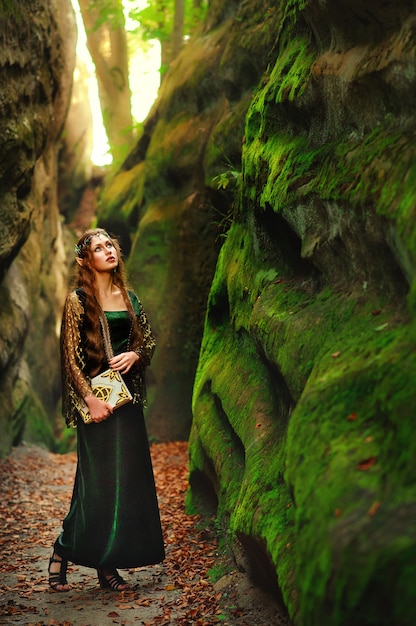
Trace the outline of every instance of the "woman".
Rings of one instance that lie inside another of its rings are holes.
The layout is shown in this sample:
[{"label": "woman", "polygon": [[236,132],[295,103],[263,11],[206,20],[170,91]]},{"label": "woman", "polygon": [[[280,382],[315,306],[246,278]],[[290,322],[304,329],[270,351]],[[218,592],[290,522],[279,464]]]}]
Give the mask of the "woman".
[{"label": "woman", "polygon": [[[165,555],[149,448],[142,407],[145,398],[144,371],[153,354],[155,342],[145,314],[136,295],[127,290],[119,243],[101,228],[85,232],[75,247],[78,268],[77,287],[66,299],[61,328],[61,356],[63,380],[63,412],[68,425],[77,427],[78,462],[70,510],[63,523],[63,531],[55,542],[48,570],[50,587],[56,591],[69,591],[66,574],[68,561],[97,569],[100,587],[120,591],[130,588],[115,569],[144,566],[161,562]],[[91,378],[109,368],[121,375],[132,396],[132,401],[113,409],[110,403],[92,394]],[[88,411],[83,419],[78,408],[83,399]]]}]

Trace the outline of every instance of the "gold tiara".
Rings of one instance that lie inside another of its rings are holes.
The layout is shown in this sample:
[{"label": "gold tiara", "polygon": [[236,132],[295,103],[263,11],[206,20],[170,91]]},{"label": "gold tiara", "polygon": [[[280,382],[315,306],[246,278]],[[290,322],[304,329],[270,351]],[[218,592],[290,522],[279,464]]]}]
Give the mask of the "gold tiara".
[{"label": "gold tiara", "polygon": [[111,239],[110,235],[105,231],[100,231],[100,232],[90,235],[87,237],[85,239],[81,244],[77,244],[74,246],[74,250],[76,254],[76,256],[81,257],[82,255],[83,250],[90,244],[92,237],[99,236],[97,237],[104,236],[110,239]]}]

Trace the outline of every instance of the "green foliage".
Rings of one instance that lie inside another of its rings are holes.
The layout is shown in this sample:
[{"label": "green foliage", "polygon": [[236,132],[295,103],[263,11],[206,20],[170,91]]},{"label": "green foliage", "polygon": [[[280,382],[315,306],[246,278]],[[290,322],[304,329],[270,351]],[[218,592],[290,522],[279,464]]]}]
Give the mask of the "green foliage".
[{"label": "green foliage", "polygon": [[99,29],[103,24],[110,25],[113,30],[124,29],[125,25],[125,20],[122,0],[96,0],[94,1],[90,1],[87,6],[87,10],[91,11],[95,11],[98,17],[95,21],[93,28],[94,31]]},{"label": "green foliage", "polygon": [[218,175],[212,178],[212,182],[216,187],[218,189],[224,189],[235,190],[237,186],[238,181],[241,176],[241,172],[239,172],[233,169],[225,171]]},{"label": "green foliage", "polygon": [[[162,42],[166,41],[170,41],[173,29],[175,4],[173,0],[150,0],[149,4],[143,9],[137,8],[135,0],[129,0],[132,6],[129,12],[129,17],[138,22],[138,31],[142,36],[146,40],[156,39]],[[203,22],[208,8],[208,1],[202,2],[199,8],[195,6],[193,0],[185,0],[185,12],[184,35],[185,38],[189,37],[198,25]]]},{"label": "green foliage", "polygon": [[207,571],[207,575],[212,584],[214,584],[224,576],[229,573],[230,573],[231,569],[229,565],[224,563],[217,563]]},{"label": "green foliage", "polygon": [[149,40],[156,39],[159,41],[165,41],[170,39],[173,26],[173,3],[169,3],[165,6],[163,2],[154,2],[143,9],[133,7],[129,12],[129,17],[138,22],[138,31],[142,36],[144,40]]},{"label": "green foliage", "polygon": [[232,194],[232,201],[227,203],[228,208],[224,211],[217,210],[220,217],[219,221],[217,222],[220,233],[219,237],[225,237],[237,215],[238,209],[238,204],[237,199],[238,193],[242,180],[242,176],[241,171],[236,170],[230,160],[226,158],[225,164],[229,169],[225,170],[219,174],[211,178],[210,185],[222,192],[227,192],[228,194]]}]

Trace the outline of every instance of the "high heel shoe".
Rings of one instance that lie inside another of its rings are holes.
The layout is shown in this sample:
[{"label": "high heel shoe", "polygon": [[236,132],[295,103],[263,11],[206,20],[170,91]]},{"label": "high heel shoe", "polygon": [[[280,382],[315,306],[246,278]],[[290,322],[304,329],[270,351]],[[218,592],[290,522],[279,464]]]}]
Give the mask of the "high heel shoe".
[{"label": "high heel shoe", "polygon": [[97,570],[98,578],[100,585],[101,589],[110,589],[114,591],[122,591],[129,590],[130,586],[119,574],[115,568],[114,570],[108,571],[107,574],[104,573],[108,570]]},{"label": "high heel shoe", "polygon": [[[49,584],[52,590],[60,592],[66,592],[70,590],[67,581],[66,577],[68,561],[60,557],[56,553],[53,549],[52,555],[49,560],[48,572],[49,576]],[[51,567],[53,563],[60,563],[61,566],[59,572],[51,572]],[[68,587],[64,588],[58,589],[58,587]],[[59,558],[55,558],[58,556]]]}]

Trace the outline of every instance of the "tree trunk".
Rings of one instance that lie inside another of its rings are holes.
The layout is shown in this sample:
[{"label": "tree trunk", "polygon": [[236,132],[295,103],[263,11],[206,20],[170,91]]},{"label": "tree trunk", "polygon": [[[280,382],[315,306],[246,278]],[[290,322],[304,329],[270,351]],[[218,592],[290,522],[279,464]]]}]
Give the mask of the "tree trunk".
[{"label": "tree trunk", "polygon": [[122,158],[131,144],[132,136],[131,94],[129,84],[128,59],[124,17],[121,0],[111,0],[111,15],[103,16],[100,12],[100,0],[93,2],[89,0],[78,0],[87,36],[87,45],[96,69],[99,96],[103,119],[112,155],[116,159]]},{"label": "tree trunk", "polygon": [[184,0],[175,0],[175,9],[173,30],[172,37],[172,60],[176,58],[181,49],[183,42],[184,20]]}]

